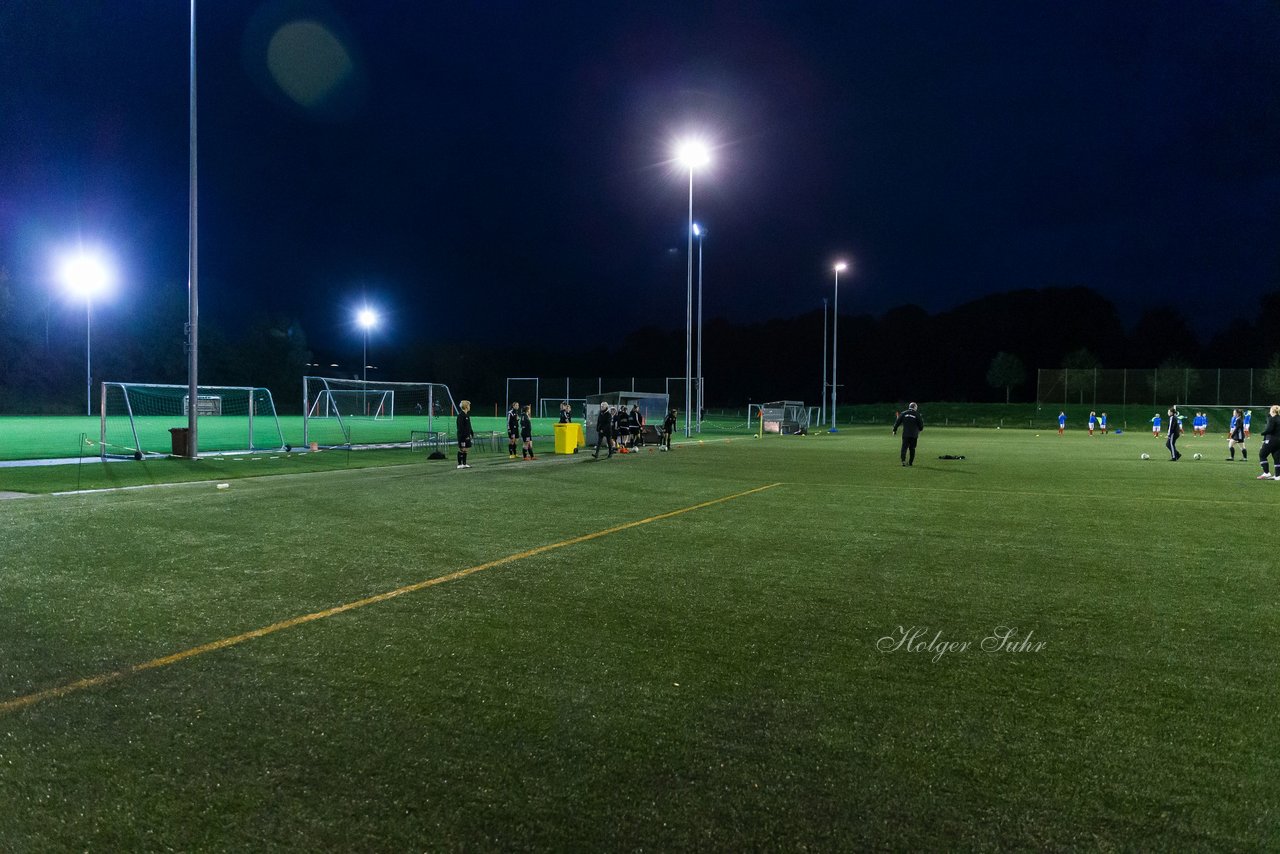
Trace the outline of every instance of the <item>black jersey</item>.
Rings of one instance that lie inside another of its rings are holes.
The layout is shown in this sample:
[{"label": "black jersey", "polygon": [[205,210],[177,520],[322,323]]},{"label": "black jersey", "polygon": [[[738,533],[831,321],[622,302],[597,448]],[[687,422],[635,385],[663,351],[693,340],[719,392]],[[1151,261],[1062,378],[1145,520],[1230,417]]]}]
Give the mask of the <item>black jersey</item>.
[{"label": "black jersey", "polygon": [[602,409],[597,420],[597,433],[606,438],[613,436],[612,427],[612,417],[610,412],[606,409]]},{"label": "black jersey", "polygon": [[664,419],[663,426],[664,432],[670,434],[674,432],[677,420],[675,414],[670,414]]},{"label": "black jersey", "polygon": [[638,433],[641,426],[641,412],[637,409],[632,409],[628,415],[628,421],[631,433]]},{"label": "black jersey", "polygon": [[528,414],[526,413],[521,415],[519,421],[521,437],[523,439],[531,439],[531,420]]},{"label": "black jersey", "polygon": [[560,417],[559,419],[560,423],[569,423],[571,420],[571,410],[565,409],[560,409]]},{"label": "black jersey", "polygon": [[457,417],[456,435],[459,442],[463,442],[472,439],[473,432],[470,415],[464,412],[460,412]]},{"label": "black jersey", "polygon": [[507,427],[508,435],[513,437],[518,435],[520,425],[519,422],[520,417],[518,411],[512,410],[508,412],[507,421]]}]

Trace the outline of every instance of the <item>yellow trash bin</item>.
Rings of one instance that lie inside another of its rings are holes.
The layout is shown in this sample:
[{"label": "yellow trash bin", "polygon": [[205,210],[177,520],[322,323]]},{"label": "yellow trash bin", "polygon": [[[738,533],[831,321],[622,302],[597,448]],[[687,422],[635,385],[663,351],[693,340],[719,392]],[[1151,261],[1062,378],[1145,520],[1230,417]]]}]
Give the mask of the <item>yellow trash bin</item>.
[{"label": "yellow trash bin", "polygon": [[585,445],[585,437],[582,424],[573,422],[567,423],[557,423],[553,425],[555,450],[555,454],[571,454],[576,453],[578,448]]}]

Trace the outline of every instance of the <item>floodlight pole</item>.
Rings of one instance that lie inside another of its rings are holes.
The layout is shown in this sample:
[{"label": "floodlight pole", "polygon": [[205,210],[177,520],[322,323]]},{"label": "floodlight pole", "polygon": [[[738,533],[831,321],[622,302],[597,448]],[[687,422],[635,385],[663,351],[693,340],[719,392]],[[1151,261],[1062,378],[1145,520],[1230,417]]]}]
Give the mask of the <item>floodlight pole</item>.
[{"label": "floodlight pole", "polygon": [[692,340],[693,318],[693,257],[692,253],[693,233],[693,184],[694,166],[690,163],[689,172],[689,192],[687,248],[687,304],[686,337],[685,414],[684,425],[686,438],[691,436],[690,414],[692,386]]},{"label": "floodlight pole", "polygon": [[702,320],[703,268],[703,248],[706,232],[705,228],[699,226],[697,231],[698,241],[698,286],[697,309],[697,379],[696,406],[697,410],[696,419],[697,431],[700,435],[704,408],[702,356],[703,326]]},{"label": "floodlight pole", "polygon": [[823,353],[822,362],[823,366],[822,389],[820,394],[822,423],[826,423],[826,400],[827,378],[827,358],[828,300],[823,297]]},{"label": "floodlight pole", "polygon": [[834,269],[835,283],[835,289],[833,305],[832,351],[831,398],[831,426],[828,433],[838,433],[836,413],[837,409],[837,360],[838,338],[838,287],[839,273],[844,264],[836,264]]},{"label": "floodlight pole", "polygon": [[92,393],[91,370],[91,297],[86,293],[86,416],[92,416]]},{"label": "floodlight pole", "polygon": [[196,0],[190,0],[189,34],[189,313],[187,337],[189,386],[187,454],[190,459],[198,459],[198,312],[197,221],[197,102],[196,27]]}]

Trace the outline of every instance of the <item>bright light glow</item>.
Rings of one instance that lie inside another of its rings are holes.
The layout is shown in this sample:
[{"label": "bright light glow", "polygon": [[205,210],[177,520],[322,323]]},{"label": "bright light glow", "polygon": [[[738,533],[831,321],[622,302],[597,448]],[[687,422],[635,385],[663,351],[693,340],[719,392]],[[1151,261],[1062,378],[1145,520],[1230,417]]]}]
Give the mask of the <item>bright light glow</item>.
[{"label": "bright light glow", "polygon": [[694,236],[701,237],[703,232],[701,226],[695,222],[692,227]]},{"label": "bright light glow", "polygon": [[363,329],[367,330],[376,327],[379,321],[378,314],[373,310],[367,307],[359,310],[357,314],[357,323]]},{"label": "bright light glow", "polygon": [[835,264],[834,267],[835,272],[844,272],[848,266],[846,262],[840,261]]},{"label": "bright light glow", "polygon": [[70,294],[86,299],[90,299],[108,288],[113,280],[113,274],[109,265],[100,253],[81,251],[64,258],[59,268],[58,278]]},{"label": "bright light glow", "polygon": [[676,158],[682,165],[691,170],[701,168],[709,164],[710,160],[710,153],[708,147],[701,140],[685,140],[678,144],[676,150]]}]

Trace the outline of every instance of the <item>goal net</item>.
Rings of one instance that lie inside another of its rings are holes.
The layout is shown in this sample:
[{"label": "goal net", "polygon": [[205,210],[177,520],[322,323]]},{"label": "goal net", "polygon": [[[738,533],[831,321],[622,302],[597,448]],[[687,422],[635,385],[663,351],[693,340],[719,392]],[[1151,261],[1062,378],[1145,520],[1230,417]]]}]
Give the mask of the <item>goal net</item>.
[{"label": "goal net", "polygon": [[449,431],[457,408],[447,385],[432,383],[412,383],[352,380],[308,376],[303,379],[304,442],[321,447],[335,447],[357,445],[412,445],[416,434]]},{"label": "goal net", "polygon": [[[188,385],[178,385],[104,382],[101,387],[100,441],[102,457],[168,454],[172,446],[171,429],[188,427],[191,402]],[[285,444],[271,393],[267,388],[253,387],[198,386],[195,405],[201,451],[250,451],[279,449]]]}]

